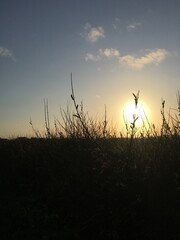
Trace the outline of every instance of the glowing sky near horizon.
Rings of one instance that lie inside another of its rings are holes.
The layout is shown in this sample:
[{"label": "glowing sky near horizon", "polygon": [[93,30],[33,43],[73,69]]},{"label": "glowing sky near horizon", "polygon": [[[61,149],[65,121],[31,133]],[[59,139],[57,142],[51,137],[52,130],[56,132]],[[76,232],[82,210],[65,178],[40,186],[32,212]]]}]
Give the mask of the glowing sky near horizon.
[{"label": "glowing sky near horizon", "polygon": [[51,120],[55,117],[60,118],[60,106],[65,109],[70,99],[70,74],[73,73],[73,80],[75,93],[78,103],[83,99],[84,107],[92,116],[102,116],[104,109],[106,103],[108,119],[123,126],[122,113],[122,108],[128,101],[133,100],[132,94],[140,90],[140,99],[147,105],[150,112],[150,121],[156,125],[161,122],[160,108],[162,99],[166,99],[166,109],[177,108],[176,94],[180,87],[180,0],[90,0],[33,0],[29,1],[19,0],[15,1],[9,0],[0,0],[0,27],[1,31],[0,38],[0,137],[21,136],[31,134],[30,117],[36,128],[43,129],[44,123],[43,100],[48,97]]}]

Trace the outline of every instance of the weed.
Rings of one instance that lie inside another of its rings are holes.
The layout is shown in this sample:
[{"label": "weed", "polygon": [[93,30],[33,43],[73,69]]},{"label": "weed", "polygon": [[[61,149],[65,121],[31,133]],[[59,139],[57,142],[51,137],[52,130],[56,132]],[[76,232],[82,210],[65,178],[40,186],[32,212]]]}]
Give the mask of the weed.
[{"label": "weed", "polygon": [[[52,129],[50,125],[48,100],[44,98],[44,115],[45,131],[44,136],[47,138],[84,138],[91,139],[114,138],[119,137],[116,131],[112,125],[109,125],[107,118],[107,110],[105,104],[104,115],[104,119],[100,121],[89,116],[88,112],[84,111],[83,101],[79,104],[77,103],[74,91],[73,81],[71,72],[71,92],[70,96],[74,107],[74,111],[72,111],[70,105],[68,105],[66,110],[60,108],[61,122],[58,118],[54,118],[54,129]],[[170,108],[168,113],[166,113],[165,108],[165,100],[162,99],[160,112],[162,117],[162,122],[161,126],[160,133],[159,132],[155,125],[150,123],[147,116],[144,111],[143,116],[132,113],[132,122],[129,123],[123,114],[124,121],[126,132],[124,135],[121,131],[120,133],[120,137],[124,138],[125,137],[130,138],[130,146],[131,146],[135,137],[153,137],[164,136],[168,137],[180,134],[180,94],[178,90],[177,96],[177,109]],[[136,110],[139,106],[139,97],[140,91],[138,90],[137,94],[133,93],[132,94],[134,98],[134,104]],[[32,120],[30,120],[30,124],[34,133],[37,138],[43,137],[43,134],[33,126]],[[141,118],[142,126],[138,127],[136,123],[139,118]]]},{"label": "weed", "polygon": [[[178,91],[177,97],[178,109],[172,109],[166,114],[164,99],[161,107],[162,125],[159,133],[155,126],[148,121],[148,128],[144,123],[143,128],[139,130],[137,126],[137,116],[134,114],[132,123],[125,122],[127,133],[119,137],[114,133],[114,129],[108,124],[106,106],[103,120],[92,119],[84,110],[83,103],[77,104],[71,75],[71,95],[74,111],[68,105],[66,110],[61,109],[62,121],[54,118],[54,130],[50,123],[48,101],[44,99],[45,135],[41,134],[33,125],[30,119],[30,124],[36,137],[31,139],[18,138],[13,140],[6,140],[0,139],[0,150],[2,158],[0,162],[0,173],[1,177],[0,186],[1,191],[0,206],[2,221],[0,235],[1,239],[18,239],[22,237],[29,239],[86,239],[90,240],[105,239],[109,240],[114,239],[180,239],[179,221],[180,217],[180,154],[179,147],[180,143],[179,128],[180,106],[180,95]],[[139,103],[139,90],[137,94],[133,93],[135,108]]]}]

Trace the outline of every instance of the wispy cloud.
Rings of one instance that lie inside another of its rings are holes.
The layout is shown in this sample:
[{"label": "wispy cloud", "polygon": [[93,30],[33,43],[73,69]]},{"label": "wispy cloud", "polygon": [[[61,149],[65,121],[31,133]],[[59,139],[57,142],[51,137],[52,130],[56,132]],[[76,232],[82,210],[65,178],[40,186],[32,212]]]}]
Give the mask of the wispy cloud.
[{"label": "wispy cloud", "polygon": [[87,61],[91,60],[89,61],[100,61],[103,57],[108,59],[115,58],[119,58],[120,56],[120,54],[118,50],[113,48],[108,48],[104,49],[99,49],[97,54],[87,53],[85,57],[85,60]]},{"label": "wispy cloud", "polygon": [[155,49],[151,50],[146,50],[147,53],[141,56],[126,55],[120,58],[120,62],[133,69],[141,69],[145,67],[147,65],[152,64],[157,66],[167,57],[168,53],[165,49]]},{"label": "wispy cloud", "polygon": [[104,27],[99,26],[95,27],[93,27],[88,23],[87,23],[84,28],[85,33],[84,34],[86,38],[88,41],[93,43],[97,41],[101,38],[105,38],[105,32],[103,28]]},{"label": "wispy cloud", "polygon": [[126,28],[128,32],[130,32],[134,31],[142,25],[142,23],[134,21],[135,22],[130,23]]},{"label": "wispy cloud", "polygon": [[88,61],[99,61],[100,60],[100,56],[99,55],[95,55],[90,53],[87,53],[85,57],[85,60]]},{"label": "wispy cloud", "polygon": [[108,48],[104,49],[99,49],[97,54],[95,54],[87,53],[86,57],[85,58],[86,61],[99,61],[103,59],[103,58],[107,59],[111,59],[113,58],[117,60],[120,65],[125,66],[129,68],[139,70],[143,69],[146,65],[148,65],[152,64],[157,66],[167,57],[168,53],[168,51],[164,49],[157,49],[147,50],[141,51],[144,53],[139,56],[135,55],[129,55],[131,54],[125,55],[121,55],[119,51],[120,50],[118,50],[114,48]]},{"label": "wispy cloud", "polygon": [[117,16],[112,24],[113,29],[115,30],[119,30],[120,26],[120,20]]},{"label": "wispy cloud", "polygon": [[98,99],[100,99],[102,97],[98,94],[97,94],[94,96]]},{"label": "wispy cloud", "polygon": [[120,56],[120,54],[118,50],[114,48],[108,48],[104,49],[99,49],[99,53],[100,55],[105,57],[108,58],[114,58],[112,57],[116,58],[119,58]]},{"label": "wispy cloud", "polygon": [[113,29],[116,31],[120,31],[120,32],[125,30],[126,31],[131,32],[136,31],[141,25],[142,27],[142,23],[138,21],[132,21],[128,23],[130,24],[126,24],[124,25],[123,21],[122,21],[117,17],[116,17],[113,22],[112,25]]},{"label": "wispy cloud", "polygon": [[14,56],[13,52],[8,49],[4,47],[0,46],[0,57],[10,58],[11,60],[16,61],[15,57]]}]

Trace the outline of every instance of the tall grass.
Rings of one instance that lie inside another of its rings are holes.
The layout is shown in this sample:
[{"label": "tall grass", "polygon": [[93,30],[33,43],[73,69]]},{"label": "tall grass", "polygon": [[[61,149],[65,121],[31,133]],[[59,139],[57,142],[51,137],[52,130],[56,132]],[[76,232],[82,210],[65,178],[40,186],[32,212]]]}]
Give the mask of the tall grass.
[{"label": "tall grass", "polygon": [[61,122],[58,118],[54,118],[54,128],[51,128],[49,118],[49,113],[48,100],[44,100],[44,117],[45,133],[43,134],[38,130],[34,127],[32,120],[30,120],[30,124],[34,133],[36,137],[41,137],[43,136],[47,138],[84,138],[91,139],[104,138],[115,137],[116,133],[115,134],[115,129],[112,125],[110,126],[107,119],[106,106],[105,104],[104,117],[101,121],[90,116],[84,109],[83,102],[77,103],[74,91],[73,83],[71,74],[71,95],[70,95],[73,105],[74,109],[73,111],[70,105],[67,106],[66,110],[60,108],[61,118]]},{"label": "tall grass", "polygon": [[[70,95],[74,110],[72,108],[69,104],[66,109],[67,110],[60,108],[61,120],[54,118],[53,128],[51,126],[49,116],[49,111],[48,100],[44,98],[44,118],[45,132],[40,134],[40,131],[34,127],[32,120],[30,120],[30,124],[34,133],[36,137],[40,138],[44,137],[49,138],[84,138],[89,139],[112,138],[130,138],[132,142],[132,140],[137,137],[144,137],[173,136],[178,136],[180,133],[180,95],[179,90],[176,96],[177,98],[177,109],[170,108],[168,112],[165,108],[165,100],[162,99],[161,106],[161,111],[162,123],[159,131],[155,125],[155,124],[150,123],[148,117],[144,111],[144,117],[142,117],[132,113],[132,122],[129,122],[124,116],[124,123],[126,132],[122,133],[123,132],[118,133],[114,126],[108,122],[107,118],[106,105],[104,111],[104,119],[100,120],[92,117],[84,110],[83,102],[77,103],[73,85],[72,74],[71,75],[71,93]],[[139,104],[140,91],[138,91],[137,94],[133,93],[134,103],[135,110],[138,108]],[[141,118],[142,125],[140,128],[136,123],[139,118]]]},{"label": "tall grass", "polygon": [[[71,73],[71,92],[70,96],[73,105],[73,109],[68,105],[66,110],[60,108],[61,117],[61,121],[57,118],[54,119],[54,126],[52,129],[49,119],[49,114],[48,101],[44,99],[44,117],[45,133],[41,134],[33,125],[31,120],[30,123],[34,133],[37,138],[58,139],[64,139],[87,140],[92,143],[95,148],[91,154],[95,154],[96,158],[100,159],[101,170],[102,172],[109,168],[109,166],[116,163],[112,163],[112,158],[122,158],[122,154],[124,157],[124,161],[118,164],[122,164],[121,168],[128,173],[132,167],[134,170],[138,165],[146,172],[150,169],[158,172],[160,168],[159,165],[161,161],[159,158],[159,152],[164,152],[164,148],[168,149],[172,141],[176,153],[179,140],[180,130],[180,92],[177,93],[177,109],[170,108],[168,113],[165,108],[165,100],[162,100],[160,114],[161,112],[162,122],[160,130],[157,129],[155,125],[150,123],[147,116],[141,119],[142,123],[142,127],[138,127],[137,120],[141,117],[132,113],[132,122],[128,122],[124,117],[124,122],[126,130],[126,133],[118,133],[115,128],[107,121],[106,105],[104,112],[104,118],[100,120],[92,118],[84,109],[83,103],[77,103]],[[136,94],[133,92],[134,104],[135,108],[139,107],[140,90]],[[140,160],[144,155],[144,161]]]},{"label": "tall grass", "polygon": [[[128,239],[151,240],[180,239],[179,221],[180,217],[180,135],[179,121],[180,117],[180,94],[177,92],[177,109],[170,109],[167,113],[164,99],[161,107],[162,125],[159,131],[146,118],[140,130],[137,125],[137,116],[134,116],[132,122],[125,121],[126,129],[125,134],[118,134],[107,120],[106,106],[104,110],[104,116],[102,120],[92,119],[84,109],[83,103],[77,103],[71,74],[71,98],[73,109],[68,105],[66,110],[61,109],[61,120],[54,118],[54,124],[50,123],[50,117],[48,101],[44,99],[44,119],[45,133],[41,133],[33,125],[32,120],[30,123],[36,138],[30,139],[17,139],[10,141],[0,141],[0,149],[3,160],[0,161],[0,186],[1,192],[0,205],[1,215],[3,219],[0,231],[0,239],[18,239],[22,238],[29,239],[83,239],[95,240],[104,239],[111,240]],[[138,107],[140,94],[139,90],[137,94],[133,93],[135,107]]]}]

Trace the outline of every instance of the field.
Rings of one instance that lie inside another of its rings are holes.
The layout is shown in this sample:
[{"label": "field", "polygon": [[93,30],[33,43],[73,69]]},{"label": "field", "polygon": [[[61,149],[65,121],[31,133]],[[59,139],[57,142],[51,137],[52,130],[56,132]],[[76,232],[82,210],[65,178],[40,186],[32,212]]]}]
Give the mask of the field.
[{"label": "field", "polygon": [[2,223],[0,233],[2,239],[89,239],[178,239],[180,235],[180,155],[179,147],[180,139],[177,135],[173,137],[165,137],[133,139],[133,145],[129,139],[99,139],[95,141],[87,139],[28,139],[22,138],[11,140],[0,140],[1,157],[0,166],[0,182],[1,194],[0,203]]},{"label": "field", "polygon": [[[72,86],[72,92],[71,97],[76,110],[72,115],[69,111],[62,111],[63,124],[56,120],[54,132],[50,127],[49,119],[48,102],[44,102],[45,124],[46,130],[43,138],[38,130],[36,130],[31,121],[32,128],[36,136],[35,138],[0,139],[0,151],[1,155],[0,166],[0,188],[1,192],[0,203],[0,210],[2,222],[0,226],[0,239],[24,239],[28,240],[53,239],[71,239],[76,240],[87,239],[91,240],[104,239],[110,240],[129,239],[157,240],[164,239],[173,240],[180,239],[180,150],[179,120],[171,115],[171,127],[164,113],[164,102],[162,102],[162,126],[161,131],[157,133],[154,126],[146,128],[139,132],[136,127],[136,119],[126,128],[127,132],[126,136],[117,137],[108,127],[105,110],[104,122],[99,123],[91,119],[76,102]],[[136,104],[138,104],[138,96],[134,94]]]}]

